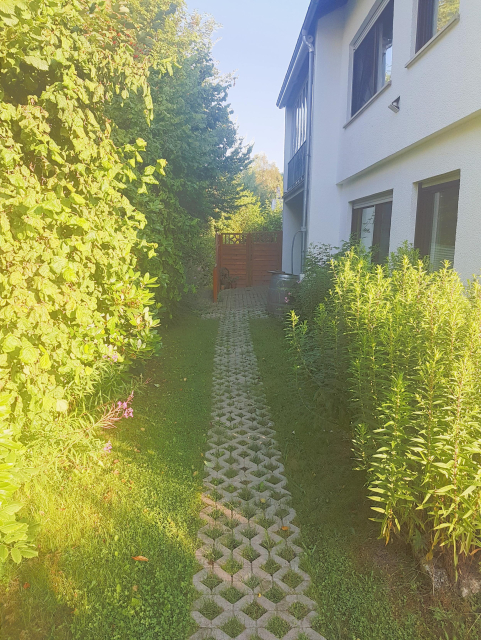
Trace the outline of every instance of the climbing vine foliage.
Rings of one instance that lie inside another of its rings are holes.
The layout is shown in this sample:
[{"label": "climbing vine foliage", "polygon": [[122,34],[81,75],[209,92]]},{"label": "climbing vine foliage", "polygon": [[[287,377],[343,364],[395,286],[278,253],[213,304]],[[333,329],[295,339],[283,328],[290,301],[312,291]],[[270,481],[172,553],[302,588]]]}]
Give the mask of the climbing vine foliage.
[{"label": "climbing vine foliage", "polygon": [[138,52],[131,46],[135,24],[129,21],[128,7],[115,5],[103,8],[75,0],[0,0],[0,562],[10,557],[16,562],[36,554],[28,524],[17,517],[22,505],[13,501],[13,494],[32,473],[25,465],[23,452],[30,436],[66,412],[98,381],[109,362],[125,363],[150,355],[156,346],[153,278],[139,270],[138,261],[154,255],[155,247],[140,238],[145,219],[124,194],[127,186],[143,193],[163,170],[163,162],[140,169],[145,143],[141,139],[118,148],[113,141],[105,107],[115,99],[142,108],[143,117],[150,122],[153,108],[148,81],[148,51]]}]

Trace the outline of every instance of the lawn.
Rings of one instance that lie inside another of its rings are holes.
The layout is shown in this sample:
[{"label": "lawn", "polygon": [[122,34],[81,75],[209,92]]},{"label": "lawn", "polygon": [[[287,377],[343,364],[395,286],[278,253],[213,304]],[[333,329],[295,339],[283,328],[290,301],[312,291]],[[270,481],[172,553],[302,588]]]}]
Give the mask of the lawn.
[{"label": "lawn", "polygon": [[194,594],[192,578],[196,566],[195,551],[206,435],[209,424],[214,344],[218,322],[190,316],[176,322],[176,326],[163,332],[164,347],[161,357],[151,362],[144,377],[151,379],[133,399],[134,417],[120,421],[117,428],[104,433],[104,440],[112,442],[112,451],[103,455],[103,466],[88,461],[42,479],[37,488],[32,488],[28,499],[32,518],[40,523],[39,558],[24,562],[18,570],[11,566],[0,584],[1,640],[136,640],[186,640],[191,630],[190,607]]},{"label": "lawn", "polygon": [[251,320],[251,332],[268,401],[277,432],[298,521],[301,526],[305,553],[304,565],[314,581],[311,595],[318,603],[318,617],[315,628],[329,640],[474,640],[481,637],[480,612],[481,599],[462,600],[450,592],[433,596],[431,583],[419,570],[408,550],[397,542],[388,546],[378,539],[377,525],[368,519],[373,515],[366,500],[365,479],[361,473],[353,470],[350,433],[338,425],[330,423],[315,409],[314,389],[297,384],[288,357],[282,324],[278,320]]}]

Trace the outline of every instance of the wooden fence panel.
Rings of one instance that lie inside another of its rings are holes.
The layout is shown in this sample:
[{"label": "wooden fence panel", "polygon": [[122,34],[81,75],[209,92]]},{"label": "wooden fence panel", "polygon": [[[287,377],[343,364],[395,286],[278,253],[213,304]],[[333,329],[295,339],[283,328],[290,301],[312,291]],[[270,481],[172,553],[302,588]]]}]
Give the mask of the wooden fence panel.
[{"label": "wooden fence panel", "polygon": [[244,234],[217,234],[216,239],[216,264],[218,287],[223,269],[227,269],[231,278],[236,278],[236,287],[245,287],[269,284],[271,274],[268,271],[281,270],[282,256],[282,232],[268,232],[264,233]]}]

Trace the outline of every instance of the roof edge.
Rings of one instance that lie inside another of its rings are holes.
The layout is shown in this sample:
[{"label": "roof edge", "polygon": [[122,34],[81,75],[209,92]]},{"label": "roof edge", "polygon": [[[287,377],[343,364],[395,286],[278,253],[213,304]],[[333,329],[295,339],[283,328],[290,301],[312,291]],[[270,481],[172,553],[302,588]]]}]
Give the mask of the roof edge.
[{"label": "roof edge", "polygon": [[292,57],[278,97],[277,104],[277,108],[284,108],[287,102],[288,92],[297,62],[306,46],[303,41],[303,34],[314,35],[315,27],[319,18],[331,12],[347,3],[347,0],[311,0]]}]

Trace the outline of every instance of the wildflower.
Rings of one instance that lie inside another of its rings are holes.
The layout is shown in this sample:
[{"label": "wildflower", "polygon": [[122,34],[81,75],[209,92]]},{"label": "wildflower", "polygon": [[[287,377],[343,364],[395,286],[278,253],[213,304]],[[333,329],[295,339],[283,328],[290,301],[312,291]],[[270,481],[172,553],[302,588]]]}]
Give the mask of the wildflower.
[{"label": "wildflower", "polygon": [[133,409],[131,408],[127,408],[124,413],[124,417],[126,418],[133,417]]},{"label": "wildflower", "polygon": [[287,297],[285,297],[285,302],[286,304],[289,303],[289,298]]},{"label": "wildflower", "polygon": [[112,445],[110,441],[104,446],[103,450],[108,453],[110,453],[112,449]]}]

